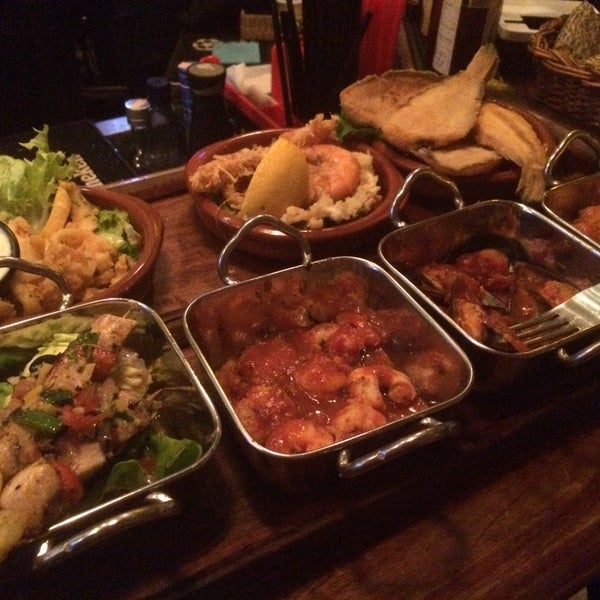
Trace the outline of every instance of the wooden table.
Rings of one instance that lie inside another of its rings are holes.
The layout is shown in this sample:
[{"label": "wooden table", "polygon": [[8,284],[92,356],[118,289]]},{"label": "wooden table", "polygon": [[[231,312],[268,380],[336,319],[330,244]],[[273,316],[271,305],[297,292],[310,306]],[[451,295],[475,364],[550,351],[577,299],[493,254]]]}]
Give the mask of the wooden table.
[{"label": "wooden table", "polygon": [[[167,490],[181,503],[180,515],[125,531],[111,540],[40,573],[14,569],[0,579],[1,599],[74,598],[119,600],[180,598],[301,600],[406,599],[477,599],[486,600],[566,598],[600,574],[600,378],[596,360],[575,370],[538,368],[496,394],[473,393],[457,405],[454,416],[462,426],[459,436],[414,452],[353,480],[335,480],[304,496],[291,496],[266,485],[257,477],[233,436],[232,428],[223,414],[223,438],[208,468]],[[146,198],[165,220],[165,241],[157,264],[153,295],[146,300],[161,314],[182,346],[187,346],[181,328],[182,309],[199,294],[221,286],[215,260],[223,244],[199,224],[191,197],[186,193],[181,169],[122,183],[117,187]],[[280,268],[241,254],[232,260],[233,274],[242,279]],[[199,368],[189,348],[184,350],[195,368]]]}]

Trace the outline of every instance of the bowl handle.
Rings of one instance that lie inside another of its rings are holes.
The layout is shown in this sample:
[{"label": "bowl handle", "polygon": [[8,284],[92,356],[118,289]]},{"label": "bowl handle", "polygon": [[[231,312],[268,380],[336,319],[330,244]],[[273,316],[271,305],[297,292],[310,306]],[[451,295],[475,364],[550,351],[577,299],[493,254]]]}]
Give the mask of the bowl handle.
[{"label": "bowl handle", "polygon": [[600,353],[600,341],[597,341],[590,344],[582,349],[572,353],[563,348],[558,348],[557,353],[558,359],[564,364],[570,367],[578,366],[592,359]]},{"label": "bowl handle", "polygon": [[458,431],[459,427],[455,421],[439,421],[430,417],[425,417],[419,423],[425,428],[421,430],[401,438],[363,456],[354,460],[350,459],[350,450],[347,448],[341,451],[338,458],[338,472],[340,477],[345,478],[355,477],[409,451],[426,445],[435,441],[455,435]]},{"label": "bowl handle", "polygon": [[54,544],[50,536],[41,543],[33,564],[34,569],[48,566],[68,557],[76,551],[85,549],[96,543],[117,533],[137,525],[180,513],[180,506],[173,498],[162,492],[152,492],[145,497],[146,504],[129,510],[115,516],[111,516],[81,532],[75,534],[69,538]]},{"label": "bowl handle", "polygon": [[219,275],[223,282],[231,286],[239,282],[229,275],[229,269],[228,260],[230,256],[239,244],[253,228],[259,225],[267,225],[275,229],[278,229],[289,236],[294,238],[298,242],[301,252],[304,267],[309,268],[312,262],[311,252],[309,243],[300,230],[285,223],[276,217],[266,214],[260,214],[248,220],[244,224],[233,236],[227,243],[219,255],[217,265]]},{"label": "bowl handle", "polygon": [[31,273],[45,277],[52,280],[60,289],[62,296],[62,300],[59,308],[62,310],[68,307],[72,301],[72,293],[69,286],[61,273],[43,265],[25,260],[20,258],[7,256],[0,258],[0,268],[5,268],[22,270]]},{"label": "bowl handle", "polygon": [[554,187],[562,183],[562,181],[554,178],[554,169],[562,156],[566,150],[575,140],[579,139],[583,141],[594,151],[597,164],[600,166],[600,142],[593,136],[586,131],[582,130],[572,130],[565,135],[550,155],[545,165],[544,174],[545,180],[548,187]]},{"label": "bowl handle", "polygon": [[408,194],[414,182],[418,179],[426,176],[434,179],[450,188],[453,195],[453,201],[456,209],[460,209],[464,207],[464,202],[462,195],[457,186],[452,180],[436,172],[428,167],[419,167],[410,172],[406,177],[402,186],[392,202],[389,215],[394,226],[398,228],[405,226],[406,222],[402,221],[399,216],[400,208],[405,205],[405,198]]}]

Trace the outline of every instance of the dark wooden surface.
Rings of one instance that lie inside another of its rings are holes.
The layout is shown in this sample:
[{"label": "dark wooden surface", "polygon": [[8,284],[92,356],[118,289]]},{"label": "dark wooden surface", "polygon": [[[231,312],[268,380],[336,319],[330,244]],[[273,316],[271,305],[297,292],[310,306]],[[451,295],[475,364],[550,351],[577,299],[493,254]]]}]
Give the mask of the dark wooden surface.
[{"label": "dark wooden surface", "polygon": [[[32,572],[22,565],[23,556],[5,564],[0,576],[1,599],[73,598],[125,600],[148,598],[242,598],[282,600],[424,599],[477,599],[486,600],[566,598],[600,573],[600,373],[597,360],[574,370],[537,365],[506,388],[487,394],[473,392],[451,412],[462,428],[455,438],[423,448],[353,480],[332,480],[307,494],[292,496],[262,482],[239,446],[224,414],[222,442],[207,468],[168,490],[181,504],[180,515],[137,527],[42,572]],[[157,264],[153,295],[147,300],[163,317],[183,347],[186,343],[181,328],[182,311],[197,295],[221,286],[215,263],[223,243],[202,227],[196,216],[191,197],[184,190],[181,170],[163,177],[125,182],[120,188],[147,197],[166,223],[164,245]],[[280,266],[241,255],[232,258],[232,272],[239,279],[277,270]],[[194,368],[199,368],[189,348],[184,349]]]}]

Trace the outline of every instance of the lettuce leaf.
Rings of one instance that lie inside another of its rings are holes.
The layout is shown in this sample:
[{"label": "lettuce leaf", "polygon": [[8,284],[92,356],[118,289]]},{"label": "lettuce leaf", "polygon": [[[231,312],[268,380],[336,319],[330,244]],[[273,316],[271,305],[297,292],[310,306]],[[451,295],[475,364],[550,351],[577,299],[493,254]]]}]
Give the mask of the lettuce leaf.
[{"label": "lettuce leaf", "polygon": [[103,499],[107,498],[116,497],[142,487],[148,483],[148,479],[139,462],[133,459],[129,459],[115,464],[112,468],[103,490]]},{"label": "lettuce leaf", "polygon": [[357,126],[350,120],[346,114],[342,112],[339,116],[339,120],[336,129],[336,134],[339,140],[343,142],[349,139],[368,141],[381,138],[381,130],[376,128],[363,126]]},{"label": "lettuce leaf", "polygon": [[158,479],[171,475],[195,463],[202,456],[202,447],[195,441],[188,439],[175,439],[163,434],[157,434],[150,437],[151,447],[155,454],[156,465],[154,475]]},{"label": "lettuce leaf", "polygon": [[35,130],[36,134],[29,142],[20,144],[31,151],[37,149],[33,159],[22,159],[0,154],[0,219],[6,221],[17,216],[23,216],[36,231],[44,225],[49,215],[58,181],[71,179],[76,172],[75,158],[66,156],[63,151],[53,152],[49,149],[48,134],[49,126],[45,125],[41,130]]},{"label": "lettuce leaf", "polygon": [[[140,488],[152,481],[156,481],[180,471],[193,464],[202,456],[203,448],[198,442],[188,439],[175,439],[163,433],[152,433],[147,436],[142,434],[144,443],[141,452],[141,456],[136,456],[141,450],[135,446],[130,450],[133,456],[122,460],[113,465],[108,477],[101,490],[95,490],[101,500],[118,496]],[[142,467],[141,461],[145,464],[146,468]]]},{"label": "lettuce leaf", "polygon": [[133,258],[137,258],[141,241],[141,235],[134,228],[129,219],[129,215],[125,211],[118,209],[100,209],[98,212],[98,226],[96,233],[106,238],[118,251],[128,255]]}]

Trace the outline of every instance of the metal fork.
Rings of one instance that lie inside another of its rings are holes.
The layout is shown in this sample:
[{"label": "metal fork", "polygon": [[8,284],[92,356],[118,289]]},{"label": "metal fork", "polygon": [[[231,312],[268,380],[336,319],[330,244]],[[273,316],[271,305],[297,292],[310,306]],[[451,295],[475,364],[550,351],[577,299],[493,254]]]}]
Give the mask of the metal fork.
[{"label": "metal fork", "polygon": [[551,344],[555,346],[584,332],[589,331],[600,325],[600,283],[579,292],[565,302],[538,316],[523,322],[514,325],[510,328],[520,340],[532,349]]}]

